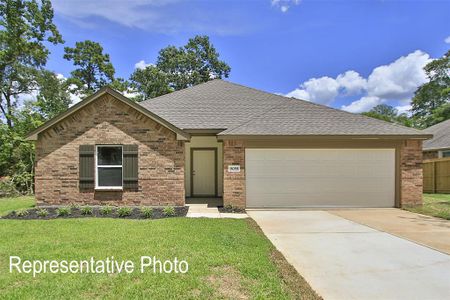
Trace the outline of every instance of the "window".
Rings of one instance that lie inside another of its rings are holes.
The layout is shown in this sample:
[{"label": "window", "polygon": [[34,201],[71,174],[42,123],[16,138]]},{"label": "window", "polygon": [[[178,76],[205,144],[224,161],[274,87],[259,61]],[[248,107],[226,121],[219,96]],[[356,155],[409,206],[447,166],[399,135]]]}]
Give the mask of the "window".
[{"label": "window", "polygon": [[123,155],[122,146],[116,145],[98,145],[96,148],[96,189],[122,189],[122,178],[123,166],[122,162]]},{"label": "window", "polygon": [[440,152],[442,153],[442,154],[443,159],[445,157],[450,157],[450,150],[448,150]]}]

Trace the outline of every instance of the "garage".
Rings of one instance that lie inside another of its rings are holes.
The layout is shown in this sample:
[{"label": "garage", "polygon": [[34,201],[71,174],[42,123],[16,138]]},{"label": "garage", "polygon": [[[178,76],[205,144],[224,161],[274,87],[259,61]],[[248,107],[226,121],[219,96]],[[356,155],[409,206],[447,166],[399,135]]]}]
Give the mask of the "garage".
[{"label": "garage", "polygon": [[395,149],[245,149],[246,196],[248,208],[267,207],[275,208],[316,207],[395,207]]}]

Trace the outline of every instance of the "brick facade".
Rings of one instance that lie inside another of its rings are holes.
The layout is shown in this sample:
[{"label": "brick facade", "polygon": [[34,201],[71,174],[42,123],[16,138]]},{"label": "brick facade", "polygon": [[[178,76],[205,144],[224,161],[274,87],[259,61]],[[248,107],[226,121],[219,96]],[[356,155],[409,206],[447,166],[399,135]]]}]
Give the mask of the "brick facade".
[{"label": "brick facade", "polygon": [[[243,141],[225,140],[223,143],[223,160],[224,166],[223,187],[224,185],[223,199],[224,205],[232,205],[238,207],[245,207],[246,205],[245,199],[246,195],[245,186],[245,146]],[[228,165],[238,164],[242,170],[238,173],[228,173]]]},{"label": "brick facade", "polygon": [[[185,201],[184,178],[184,142],[176,140],[176,134],[137,111],[133,108],[110,95],[106,94],[94,101],[45,131],[39,134],[36,144],[36,170],[35,183],[36,197],[38,205],[66,205],[70,203],[97,205],[105,204],[118,205],[184,205]],[[121,192],[111,191],[99,191],[79,192],[79,146],[89,144],[138,144],[138,169],[139,187],[138,191],[125,191]]]},{"label": "brick facade", "polygon": [[400,171],[400,194],[401,192],[400,203],[401,206],[409,206],[420,205],[422,204],[423,182],[422,157],[422,141],[416,140],[406,140],[401,147],[400,152],[400,158],[401,162]]}]

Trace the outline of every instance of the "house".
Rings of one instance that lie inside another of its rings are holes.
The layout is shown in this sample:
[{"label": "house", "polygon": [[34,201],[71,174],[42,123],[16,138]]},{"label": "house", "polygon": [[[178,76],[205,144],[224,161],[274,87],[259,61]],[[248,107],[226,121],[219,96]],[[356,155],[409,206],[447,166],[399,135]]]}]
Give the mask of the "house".
[{"label": "house", "polygon": [[450,119],[425,129],[423,132],[433,135],[433,138],[428,140],[424,141],[423,146],[423,155],[424,159],[430,159],[439,158],[450,157]]},{"label": "house", "polygon": [[223,204],[249,208],[260,207],[395,207],[420,204],[422,200],[422,141],[433,136],[424,132],[301,100],[283,97],[221,80],[214,80],[136,104],[111,88],[103,88],[32,132],[27,138],[36,142],[35,188],[38,205],[61,205],[74,202],[82,204],[147,205],[183,205],[193,199],[202,198],[205,202],[223,198]]}]

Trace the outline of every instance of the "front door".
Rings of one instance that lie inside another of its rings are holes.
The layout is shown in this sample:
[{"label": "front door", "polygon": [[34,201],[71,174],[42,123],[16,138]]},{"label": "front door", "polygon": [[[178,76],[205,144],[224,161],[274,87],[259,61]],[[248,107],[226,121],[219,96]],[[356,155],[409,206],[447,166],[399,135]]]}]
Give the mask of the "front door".
[{"label": "front door", "polygon": [[217,178],[217,148],[198,148],[196,149],[192,149],[191,164],[192,162],[191,171],[191,180],[192,184],[191,189],[191,194],[193,197],[200,196],[216,196],[217,192],[217,188],[216,184]]}]

